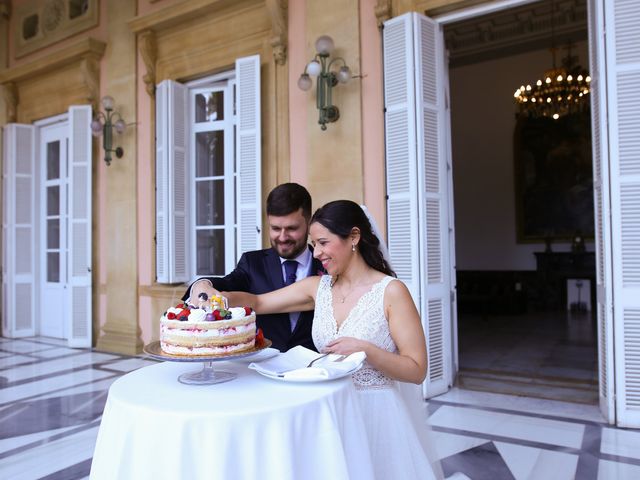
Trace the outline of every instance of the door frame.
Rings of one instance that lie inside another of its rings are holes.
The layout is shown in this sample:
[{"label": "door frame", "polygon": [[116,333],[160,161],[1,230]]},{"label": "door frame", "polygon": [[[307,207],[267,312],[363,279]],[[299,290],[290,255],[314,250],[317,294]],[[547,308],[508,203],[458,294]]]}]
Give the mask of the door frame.
[{"label": "door frame", "polygon": [[[442,26],[452,23],[473,18],[495,12],[531,4],[537,3],[541,0],[502,0],[486,4],[479,5],[432,17],[436,22]],[[457,315],[452,317],[452,338],[455,343],[452,347],[452,363],[455,370],[454,375],[458,373],[459,368],[458,349],[458,334]],[[615,413],[612,414],[611,409],[614,408],[610,404],[607,409],[606,406],[600,405],[600,409],[607,420],[611,423],[615,423]],[[598,373],[599,383],[602,376],[602,363],[598,361]],[[598,345],[602,341],[600,329],[597,329]],[[449,141],[451,143],[451,135],[450,126],[447,126]],[[588,22],[587,28],[591,31],[592,25]],[[595,312],[596,317],[596,321],[601,321],[597,317],[600,313]],[[609,346],[608,351],[612,351],[613,345]],[[600,258],[597,262],[602,262],[606,259]],[[596,256],[601,253],[596,250]],[[607,216],[607,211],[602,213]],[[449,248],[454,248],[451,243]],[[590,43],[589,49],[593,48]],[[597,219],[594,216],[594,223]],[[447,89],[448,87],[448,77],[447,79]],[[453,163],[450,168],[454,168]]]}]

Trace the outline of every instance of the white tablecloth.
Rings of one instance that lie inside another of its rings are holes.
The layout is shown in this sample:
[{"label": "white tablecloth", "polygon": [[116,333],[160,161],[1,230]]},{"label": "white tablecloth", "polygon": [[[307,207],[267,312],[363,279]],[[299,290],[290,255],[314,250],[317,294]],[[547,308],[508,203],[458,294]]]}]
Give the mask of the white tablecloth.
[{"label": "white tablecloth", "polygon": [[237,372],[239,377],[226,383],[204,386],[180,384],[176,379],[180,374],[200,369],[202,364],[165,362],[140,369],[122,377],[111,385],[99,431],[91,471],[91,478],[95,480],[156,479],[223,479],[227,480],[250,479],[295,480],[300,479],[372,479],[371,462],[365,429],[355,390],[349,378],[318,383],[285,383],[265,378],[247,368],[247,363],[214,363],[214,368]]}]

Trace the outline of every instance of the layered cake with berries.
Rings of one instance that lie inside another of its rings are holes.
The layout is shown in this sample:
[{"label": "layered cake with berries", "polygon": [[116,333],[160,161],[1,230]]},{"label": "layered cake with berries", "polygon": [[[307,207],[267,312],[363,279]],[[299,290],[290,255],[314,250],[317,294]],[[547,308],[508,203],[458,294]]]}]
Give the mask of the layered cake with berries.
[{"label": "layered cake with berries", "polygon": [[161,318],[160,325],[160,343],[162,351],[169,354],[187,356],[218,355],[227,355],[233,353],[237,353],[253,349],[256,342],[256,314],[248,307],[234,307],[226,309],[218,301],[212,301],[211,307],[198,308],[185,304],[180,304],[175,307],[169,308]]}]

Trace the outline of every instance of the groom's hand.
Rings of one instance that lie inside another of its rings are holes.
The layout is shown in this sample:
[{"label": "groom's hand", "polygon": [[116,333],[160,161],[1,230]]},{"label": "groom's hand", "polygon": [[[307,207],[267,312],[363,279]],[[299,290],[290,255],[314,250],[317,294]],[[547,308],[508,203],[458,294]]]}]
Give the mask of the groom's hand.
[{"label": "groom's hand", "polygon": [[193,284],[191,288],[190,297],[188,301],[189,304],[202,308],[210,305],[210,299],[214,296],[221,296],[220,292],[214,288],[211,282],[206,279],[200,279]]}]

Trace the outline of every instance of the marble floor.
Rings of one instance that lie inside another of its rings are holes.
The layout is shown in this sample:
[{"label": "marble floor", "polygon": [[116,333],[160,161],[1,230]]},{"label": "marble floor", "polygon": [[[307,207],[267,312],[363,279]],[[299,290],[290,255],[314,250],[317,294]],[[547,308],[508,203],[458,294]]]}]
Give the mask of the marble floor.
[{"label": "marble floor", "polygon": [[479,315],[460,314],[458,318],[459,360],[460,369],[457,384],[463,388],[592,404],[598,402],[597,350],[596,321],[590,312],[578,312],[558,311],[539,313],[527,313],[516,315],[491,315],[483,317]]},{"label": "marble floor", "polygon": [[[606,424],[595,405],[572,403],[459,389],[454,389],[428,402],[429,420],[445,473],[462,472],[474,480],[529,479],[640,479],[640,431],[614,428]],[[16,480],[27,479],[67,480],[88,478],[97,433],[109,386],[119,377],[133,370],[154,363],[143,357],[132,357],[68,348],[60,341],[39,337],[15,340],[0,338],[0,478]]]}]

